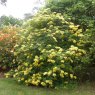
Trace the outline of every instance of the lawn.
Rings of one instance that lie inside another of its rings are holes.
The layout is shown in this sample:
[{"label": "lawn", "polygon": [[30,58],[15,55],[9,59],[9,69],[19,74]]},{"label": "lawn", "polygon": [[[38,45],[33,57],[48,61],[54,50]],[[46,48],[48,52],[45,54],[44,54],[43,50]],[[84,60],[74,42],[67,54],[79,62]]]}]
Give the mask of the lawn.
[{"label": "lawn", "polygon": [[59,89],[57,90],[44,88],[34,87],[28,87],[24,85],[19,85],[15,80],[11,79],[10,79],[1,78],[0,81],[0,95],[95,95],[95,84],[94,83],[90,83],[79,85],[81,86],[76,87],[73,89]]}]

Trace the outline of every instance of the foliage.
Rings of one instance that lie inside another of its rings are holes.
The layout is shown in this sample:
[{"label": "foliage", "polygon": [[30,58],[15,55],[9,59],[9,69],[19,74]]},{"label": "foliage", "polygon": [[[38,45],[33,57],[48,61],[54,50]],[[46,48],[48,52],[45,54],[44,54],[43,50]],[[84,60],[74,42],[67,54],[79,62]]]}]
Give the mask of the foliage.
[{"label": "foliage", "polygon": [[3,28],[1,27],[10,25],[15,26],[21,26],[22,24],[22,20],[15,18],[11,16],[7,17],[9,16],[1,16],[0,19],[0,28]]},{"label": "foliage", "polygon": [[18,28],[14,26],[15,27],[11,26],[6,26],[5,28],[4,26],[2,30],[0,30],[0,70],[5,70],[11,68],[13,66],[14,60],[13,61],[14,57],[14,53],[13,55],[14,48],[15,43],[16,44],[17,39],[16,35],[19,29]]},{"label": "foliage", "polygon": [[95,47],[94,49],[95,45],[94,41],[95,39],[95,26],[94,28],[95,24],[95,0],[46,0],[46,7],[51,9],[52,12],[59,12],[63,14],[66,20],[67,19],[68,21],[72,21],[76,26],[76,24],[80,25],[80,29],[81,27],[83,32],[84,32],[84,36],[82,40],[83,40],[83,44],[84,48],[85,49],[87,53],[84,58],[83,60],[84,65],[81,65],[82,70],[81,70],[79,74],[79,71],[78,72],[80,79],[86,80],[85,79],[89,80],[90,79],[92,80],[93,78],[91,74],[92,72],[94,77],[95,72],[92,70],[90,70],[94,67],[95,69]]},{"label": "foliage", "polygon": [[32,18],[33,16],[33,14],[29,13],[25,13],[24,15],[24,19],[27,20]]},{"label": "foliage", "polygon": [[[82,42],[81,38],[84,36],[82,32],[82,29],[78,29],[79,26],[77,25],[78,26],[75,25],[71,22],[66,21],[60,13],[53,12],[53,13],[48,9],[47,9],[38,13],[33,19],[28,21],[25,26],[26,28],[19,36],[21,37],[19,41],[15,46],[15,51],[14,53],[16,57],[16,61],[18,62],[18,68],[14,70],[11,70],[11,74],[18,79],[19,82],[22,82],[28,85],[44,86],[49,87],[54,87],[58,86],[63,85],[63,86],[72,80],[72,81],[76,79],[75,71],[77,70],[79,65],[82,64],[82,57],[87,53],[82,49],[81,40]],[[10,76],[10,74],[6,74],[6,77]],[[44,18],[43,16],[44,14]]]},{"label": "foliage", "polygon": [[87,28],[93,28],[91,27],[95,26],[95,19],[94,21],[95,17],[95,0],[45,0],[47,1],[46,3],[46,7],[51,9],[51,11],[61,13],[66,17],[64,18],[71,18],[71,22],[72,21],[76,24],[80,25],[84,32],[85,31],[86,31]]},{"label": "foliage", "polygon": [[0,4],[5,5],[6,5],[7,0],[0,0]]},{"label": "foliage", "polygon": [[87,30],[84,35],[83,40],[84,40],[83,44],[84,48],[85,49],[87,53],[84,59],[85,64],[84,65],[82,68],[83,68],[83,72],[82,70],[80,73],[83,78],[80,78],[85,81],[86,80],[91,80],[89,81],[95,80],[95,76],[94,78],[95,73],[94,68],[95,70],[95,28],[91,28],[93,29],[87,29]]}]

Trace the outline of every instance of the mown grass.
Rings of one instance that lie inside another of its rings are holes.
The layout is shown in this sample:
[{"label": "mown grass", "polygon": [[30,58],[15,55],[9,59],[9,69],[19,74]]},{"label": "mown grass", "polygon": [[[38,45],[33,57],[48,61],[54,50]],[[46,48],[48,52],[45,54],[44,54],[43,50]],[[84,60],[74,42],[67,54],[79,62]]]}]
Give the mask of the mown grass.
[{"label": "mown grass", "polygon": [[1,78],[0,81],[0,95],[95,95],[95,84],[89,84],[91,83],[81,85],[74,88],[75,89],[69,89],[71,88],[67,89],[57,89],[59,90],[45,88],[35,87],[28,87],[24,85],[20,85],[13,79],[9,79]]}]

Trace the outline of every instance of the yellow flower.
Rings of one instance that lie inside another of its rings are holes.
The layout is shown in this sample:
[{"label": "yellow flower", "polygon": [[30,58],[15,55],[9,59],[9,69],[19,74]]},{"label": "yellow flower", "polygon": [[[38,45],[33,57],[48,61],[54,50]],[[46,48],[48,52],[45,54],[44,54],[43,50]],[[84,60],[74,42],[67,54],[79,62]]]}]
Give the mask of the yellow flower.
[{"label": "yellow flower", "polygon": [[57,39],[55,37],[51,37],[53,38],[56,43],[57,41]]},{"label": "yellow flower", "polygon": [[8,78],[10,77],[6,75],[6,78]]},{"label": "yellow flower", "polygon": [[28,66],[28,63],[24,63],[25,66]]},{"label": "yellow flower", "polygon": [[62,63],[64,63],[64,60],[61,60]]},{"label": "yellow flower", "polygon": [[78,48],[72,45],[71,46],[69,50],[71,50],[71,51],[75,49],[79,49]]},{"label": "yellow flower", "polygon": [[73,79],[74,78],[73,74],[70,74],[70,78]]},{"label": "yellow flower", "polygon": [[49,80],[46,80],[46,83],[49,83]]},{"label": "yellow flower", "polygon": [[28,80],[25,80],[25,83],[28,83]]},{"label": "yellow flower", "polygon": [[15,78],[16,76],[14,73],[13,77]]},{"label": "yellow flower", "polygon": [[73,43],[76,43],[78,41],[74,40],[73,39]]},{"label": "yellow flower", "polygon": [[48,75],[49,77],[52,73],[51,69],[48,73]]},{"label": "yellow flower", "polygon": [[68,57],[64,57],[65,61],[67,58]]},{"label": "yellow flower", "polygon": [[6,73],[5,76],[7,78],[9,78],[10,74]]},{"label": "yellow flower", "polygon": [[51,85],[52,85],[52,80],[46,80],[46,84],[47,83]]},{"label": "yellow flower", "polygon": [[81,37],[85,36],[82,34],[77,35],[80,37]]},{"label": "yellow flower", "polygon": [[24,78],[21,78],[21,80],[24,80]]},{"label": "yellow flower", "polygon": [[31,79],[28,79],[28,83],[32,82],[31,81]]},{"label": "yellow flower", "polygon": [[73,29],[75,31],[79,30],[78,29],[78,28],[74,26]]},{"label": "yellow flower", "polygon": [[64,71],[62,69],[60,73],[64,74]]},{"label": "yellow flower", "polygon": [[60,77],[64,78],[64,74],[60,73]]},{"label": "yellow flower", "polygon": [[48,59],[47,61],[51,63],[55,63],[55,60]]},{"label": "yellow flower", "polygon": [[34,59],[34,62],[37,63],[40,61],[38,59]]},{"label": "yellow flower", "polygon": [[46,83],[45,82],[41,82],[42,87],[43,86],[46,86]]},{"label": "yellow flower", "polygon": [[33,79],[31,83],[34,85],[35,83]]},{"label": "yellow flower", "polygon": [[[48,57],[51,59],[56,56],[56,52],[52,52]],[[51,51],[52,51],[52,50],[51,49]]]},{"label": "yellow flower", "polygon": [[35,80],[37,81],[33,80],[32,83],[34,85],[38,86],[40,82],[39,80]]},{"label": "yellow flower", "polygon": [[77,79],[76,75],[75,77],[74,75],[74,79]]},{"label": "yellow flower", "polygon": [[56,73],[53,73],[53,77],[56,77]]},{"label": "yellow flower", "polygon": [[47,75],[47,72],[44,72],[43,75]]},{"label": "yellow flower", "polygon": [[72,29],[76,27],[72,24],[73,25],[69,25],[69,27]]},{"label": "yellow flower", "polygon": [[80,56],[83,54],[81,53],[76,54],[79,56]]},{"label": "yellow flower", "polygon": [[64,75],[68,75],[68,73],[66,72],[64,72]]},{"label": "yellow flower", "polygon": [[62,52],[64,50],[61,48],[60,47],[59,52]]},{"label": "yellow flower", "polygon": [[58,69],[58,67],[54,67],[53,70],[53,72],[56,72]]},{"label": "yellow flower", "polygon": [[27,75],[28,73],[28,71],[24,71],[24,75]]}]

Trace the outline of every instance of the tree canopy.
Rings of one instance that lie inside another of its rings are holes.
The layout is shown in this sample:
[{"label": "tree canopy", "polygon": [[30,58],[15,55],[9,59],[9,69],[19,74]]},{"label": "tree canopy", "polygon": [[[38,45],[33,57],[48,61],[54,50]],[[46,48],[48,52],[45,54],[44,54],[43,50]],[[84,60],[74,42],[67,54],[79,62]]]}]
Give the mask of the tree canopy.
[{"label": "tree canopy", "polygon": [[95,22],[94,18],[95,20],[95,1],[93,0],[45,0],[47,1],[46,4],[46,8],[50,8],[52,10],[50,11],[61,13],[66,17],[64,18],[70,18],[72,22],[73,21],[75,24],[79,24],[83,29],[83,31],[90,27],[95,26],[94,24]]},{"label": "tree canopy", "polygon": [[7,0],[0,0],[1,5],[2,4],[6,4]]},{"label": "tree canopy", "polygon": [[22,24],[22,20],[15,18],[11,16],[4,16],[4,15],[0,17],[0,28],[3,26],[7,26],[12,25],[12,26],[16,25],[21,26]]}]

